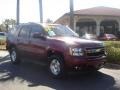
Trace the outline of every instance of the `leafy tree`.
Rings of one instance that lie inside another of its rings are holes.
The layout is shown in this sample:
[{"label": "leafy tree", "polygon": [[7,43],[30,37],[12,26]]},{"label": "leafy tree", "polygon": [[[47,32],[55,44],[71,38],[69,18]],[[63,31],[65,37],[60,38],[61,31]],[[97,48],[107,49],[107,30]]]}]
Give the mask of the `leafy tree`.
[{"label": "leafy tree", "polygon": [[[10,28],[11,28],[15,26],[16,25],[16,21],[13,19],[5,19],[0,26],[0,31],[6,31],[6,33],[9,29]],[[12,27],[10,27],[10,26],[11,26]]]},{"label": "leafy tree", "polygon": [[52,20],[48,18],[46,21],[46,23],[53,23],[53,21]]},{"label": "leafy tree", "polygon": [[0,30],[1,32],[5,32],[6,31],[6,27],[2,24],[0,26]]},{"label": "leafy tree", "polygon": [[6,20],[2,23],[5,25],[9,25],[7,26],[11,25],[13,27],[15,24],[16,26],[16,21],[13,19],[4,19]]}]

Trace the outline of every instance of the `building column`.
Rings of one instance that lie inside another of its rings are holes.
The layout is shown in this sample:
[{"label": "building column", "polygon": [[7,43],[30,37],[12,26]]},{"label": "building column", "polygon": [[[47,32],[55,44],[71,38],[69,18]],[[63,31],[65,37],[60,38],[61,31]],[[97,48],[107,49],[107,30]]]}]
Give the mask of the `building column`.
[{"label": "building column", "polygon": [[96,35],[99,36],[100,34],[100,21],[96,21]]},{"label": "building column", "polygon": [[73,29],[76,33],[76,21],[74,17],[74,27]]},{"label": "building column", "polygon": [[118,26],[119,24],[118,29],[120,33],[120,22],[118,22]]}]

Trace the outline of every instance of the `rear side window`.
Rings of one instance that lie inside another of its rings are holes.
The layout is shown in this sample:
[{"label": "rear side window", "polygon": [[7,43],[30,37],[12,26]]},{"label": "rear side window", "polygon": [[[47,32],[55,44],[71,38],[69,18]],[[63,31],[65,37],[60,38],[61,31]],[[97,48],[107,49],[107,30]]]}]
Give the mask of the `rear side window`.
[{"label": "rear side window", "polygon": [[30,28],[27,26],[23,26],[20,31],[18,36],[24,38],[28,38],[29,36]]},{"label": "rear side window", "polygon": [[9,35],[17,37],[20,30],[21,26],[16,26],[12,28],[8,31],[7,35],[9,38]]}]

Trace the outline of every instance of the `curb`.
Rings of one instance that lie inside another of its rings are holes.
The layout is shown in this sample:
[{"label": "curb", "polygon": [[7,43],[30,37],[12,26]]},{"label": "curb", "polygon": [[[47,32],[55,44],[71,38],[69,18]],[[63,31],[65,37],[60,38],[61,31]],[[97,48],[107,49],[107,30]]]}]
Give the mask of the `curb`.
[{"label": "curb", "polygon": [[118,64],[107,63],[103,66],[106,68],[113,69],[120,69],[120,65]]}]

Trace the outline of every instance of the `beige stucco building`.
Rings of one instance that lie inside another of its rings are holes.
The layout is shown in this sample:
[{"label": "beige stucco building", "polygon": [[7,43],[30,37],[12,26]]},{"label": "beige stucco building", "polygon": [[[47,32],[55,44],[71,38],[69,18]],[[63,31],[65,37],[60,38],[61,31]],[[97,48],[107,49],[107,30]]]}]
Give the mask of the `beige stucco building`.
[{"label": "beige stucco building", "polygon": [[[74,11],[74,30],[78,33],[80,34],[78,35],[84,35],[82,34],[89,33],[96,34],[98,36],[104,33],[111,33],[116,35],[120,34],[120,9],[105,7],[95,7],[93,8],[84,9],[80,10]],[[69,27],[70,19],[70,15],[71,14],[67,13],[65,14],[57,20],[56,19],[55,23],[63,24],[64,25],[68,25]]]}]

